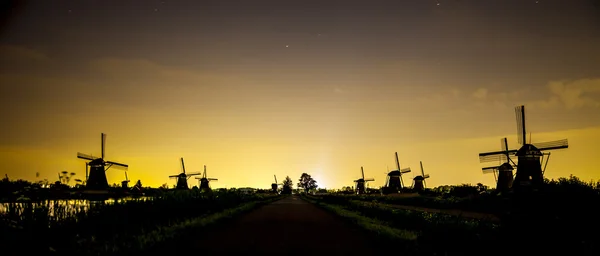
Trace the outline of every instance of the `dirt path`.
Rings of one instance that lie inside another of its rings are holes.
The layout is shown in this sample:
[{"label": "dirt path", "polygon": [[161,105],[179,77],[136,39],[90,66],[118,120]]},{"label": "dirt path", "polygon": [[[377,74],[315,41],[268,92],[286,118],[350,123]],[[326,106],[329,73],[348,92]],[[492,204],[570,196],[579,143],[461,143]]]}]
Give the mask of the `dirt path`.
[{"label": "dirt path", "polygon": [[291,196],[262,207],[214,230],[209,234],[196,238],[186,239],[185,248],[176,248],[177,251],[197,252],[203,255],[231,255],[239,253],[249,254],[290,255],[380,255],[377,250],[382,249],[377,247],[362,231],[331,214],[295,196]]}]

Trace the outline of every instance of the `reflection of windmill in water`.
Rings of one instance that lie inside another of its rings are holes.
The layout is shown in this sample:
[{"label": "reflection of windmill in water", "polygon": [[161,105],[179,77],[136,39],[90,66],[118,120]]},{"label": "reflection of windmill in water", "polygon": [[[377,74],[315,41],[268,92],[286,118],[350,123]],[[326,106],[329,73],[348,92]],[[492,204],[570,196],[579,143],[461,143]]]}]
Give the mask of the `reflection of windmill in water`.
[{"label": "reflection of windmill in water", "polygon": [[183,156],[182,158],[181,156],[181,161],[182,173],[181,173],[177,175],[172,175],[168,177],[171,178],[177,178],[176,189],[189,189],[187,181],[190,177],[202,174],[200,173],[186,173]]},{"label": "reflection of windmill in water", "polygon": [[[484,153],[479,155],[481,160],[493,161],[495,160],[506,161],[503,165],[499,166],[498,171],[508,173],[507,169],[514,166],[515,164],[510,157],[513,155],[517,157],[516,172],[512,186],[513,188],[518,189],[525,187],[531,187],[536,188],[543,184],[543,176],[549,160],[550,152],[542,153],[545,151],[568,148],[568,139],[539,143],[527,143],[525,119],[525,106],[520,106],[515,108],[517,123],[518,139],[521,146],[518,150],[508,150],[508,146],[505,139],[503,147],[503,151]],[[508,174],[499,174],[498,183],[500,183],[502,175],[506,175],[508,180]],[[503,183],[501,188],[506,190],[506,184]],[[544,162],[544,155],[546,157]],[[542,164],[544,167],[542,170]]]},{"label": "reflection of windmill in water", "polygon": [[[86,164],[86,188],[92,190],[107,190],[109,186],[105,171],[114,166],[120,168],[127,170],[128,165],[115,162],[111,161],[107,161],[104,159],[105,155],[106,134],[102,133],[101,136],[101,157],[99,158],[84,154],[80,153],[76,154],[78,158],[87,160],[91,161]],[[89,178],[88,175],[88,166],[89,168]]]},{"label": "reflection of windmill in water", "polygon": [[421,191],[425,189],[426,188],[426,184],[425,180],[431,176],[429,174],[425,174],[424,171],[422,162],[420,162],[421,174],[422,175],[418,175],[413,178],[413,190],[417,191]]},{"label": "reflection of windmill in water", "polygon": [[402,169],[401,170],[397,152],[395,152],[396,164],[397,170],[394,170],[388,173],[387,176],[386,183],[383,190],[384,194],[395,193],[401,191],[404,186],[402,175],[403,174],[411,172],[411,171],[410,167]]},{"label": "reflection of windmill in water", "polygon": [[354,179],[357,194],[364,194],[366,190],[366,183],[370,181],[374,181],[374,179],[373,178],[365,179],[363,167],[361,165],[361,172],[362,178],[355,180]]},{"label": "reflection of windmill in water", "polygon": [[206,164],[205,166],[204,164],[204,171],[202,175],[202,177],[196,177],[196,179],[198,179],[200,183],[200,187],[199,188],[206,191],[211,190],[210,185],[210,181],[218,181],[218,179],[214,178],[207,178]]},{"label": "reflection of windmill in water", "polygon": [[279,185],[283,185],[283,183],[278,183],[276,177],[276,175],[274,175],[274,178],[275,182],[271,184],[271,186],[272,192],[277,193],[278,193],[278,189]]}]

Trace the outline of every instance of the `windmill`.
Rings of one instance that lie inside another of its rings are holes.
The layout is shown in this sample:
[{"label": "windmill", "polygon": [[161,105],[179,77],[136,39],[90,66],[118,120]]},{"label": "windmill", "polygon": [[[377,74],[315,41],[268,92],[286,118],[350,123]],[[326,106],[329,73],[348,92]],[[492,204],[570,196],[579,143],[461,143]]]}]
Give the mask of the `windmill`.
[{"label": "windmill", "polygon": [[209,182],[212,181],[218,181],[218,179],[214,178],[207,178],[206,164],[205,166],[204,164],[204,171],[202,177],[196,177],[196,179],[199,179],[200,183],[200,189],[203,190],[210,190]]},{"label": "windmill", "polygon": [[[506,139],[503,147],[504,151],[486,153],[482,158],[488,160],[505,160],[504,164],[498,167],[498,171],[502,166],[507,173],[506,169],[510,169],[508,165],[512,168],[515,164],[517,168],[512,187],[516,189],[527,187],[531,187],[535,188],[540,186],[543,182],[543,176],[549,160],[550,152],[542,152],[551,150],[564,149],[568,148],[568,139],[547,142],[535,143],[527,142],[526,129],[525,107],[523,105],[515,108],[517,127],[517,134],[519,143],[521,146],[518,150],[514,149],[508,150]],[[516,165],[509,157],[513,155],[517,157]],[[500,182],[502,176],[499,173],[498,182]],[[480,153],[480,161],[482,157]],[[541,168],[544,164],[544,169]]]},{"label": "windmill", "polygon": [[123,189],[128,189],[128,185],[130,181],[128,178],[127,173],[125,170],[125,181],[124,179],[121,183]]},{"label": "windmill", "polygon": [[[107,190],[109,186],[105,172],[111,167],[120,168],[127,170],[128,165],[111,161],[107,161],[104,159],[105,153],[106,134],[102,133],[101,136],[101,157],[99,158],[88,155],[81,153],[77,153],[77,158],[88,160],[91,161],[86,164],[86,188],[92,190]],[[88,175],[88,165],[89,167],[89,178]]]},{"label": "windmill", "polygon": [[507,138],[503,138],[501,141],[501,151],[481,153],[479,155],[480,161],[481,163],[495,161],[504,162],[497,166],[481,168],[484,174],[493,173],[497,184],[496,186],[496,190],[501,192],[505,192],[509,190],[512,186],[513,182],[513,171],[516,166],[516,164],[511,157],[516,153],[516,150],[509,150],[508,145]]},{"label": "windmill", "polygon": [[188,186],[187,181],[190,177],[202,174],[200,173],[186,173],[183,156],[182,158],[181,156],[181,161],[182,173],[181,173],[177,175],[172,175],[168,177],[171,178],[177,178],[176,189],[188,189]]},{"label": "windmill", "polygon": [[356,193],[359,194],[364,194],[366,190],[366,183],[370,181],[374,181],[374,179],[373,178],[365,179],[363,167],[361,165],[361,170],[362,178],[353,181],[356,183]]},{"label": "windmill", "polygon": [[426,186],[426,182],[425,180],[431,176],[429,174],[425,175],[423,167],[422,162],[420,162],[421,174],[414,177],[413,180],[414,184],[413,185],[413,189],[417,191],[423,191]]},{"label": "windmill", "polygon": [[277,183],[276,175],[274,175],[275,182],[271,184],[271,188],[274,193],[278,193],[278,186],[280,185],[284,185],[281,183]]},{"label": "windmill", "polygon": [[395,152],[395,157],[397,170],[389,171],[391,172],[387,173],[387,178],[385,188],[385,193],[391,193],[401,191],[401,190],[404,186],[402,175],[403,174],[411,172],[411,171],[410,167],[402,169],[400,167],[398,156],[398,152]]}]

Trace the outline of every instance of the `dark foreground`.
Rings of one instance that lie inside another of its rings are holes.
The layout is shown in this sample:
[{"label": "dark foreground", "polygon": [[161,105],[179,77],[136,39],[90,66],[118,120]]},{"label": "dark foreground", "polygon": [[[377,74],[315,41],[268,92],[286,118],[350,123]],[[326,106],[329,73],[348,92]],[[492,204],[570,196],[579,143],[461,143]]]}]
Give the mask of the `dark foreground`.
[{"label": "dark foreground", "polygon": [[362,232],[358,228],[319,208],[295,196],[291,196],[262,207],[228,223],[195,237],[189,237],[175,250],[180,251],[200,252],[204,255],[230,255],[240,253],[259,253],[273,255],[277,254],[284,255],[379,255],[376,250],[380,249]]}]

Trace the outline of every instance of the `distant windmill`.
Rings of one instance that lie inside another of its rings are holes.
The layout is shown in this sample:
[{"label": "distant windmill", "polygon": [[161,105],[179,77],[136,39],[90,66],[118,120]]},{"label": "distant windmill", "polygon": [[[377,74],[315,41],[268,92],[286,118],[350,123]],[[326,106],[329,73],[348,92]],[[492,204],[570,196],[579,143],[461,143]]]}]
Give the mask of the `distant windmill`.
[{"label": "distant windmill", "polygon": [[278,183],[276,177],[276,175],[274,175],[274,178],[275,182],[271,184],[271,188],[274,193],[278,193],[278,189],[279,185],[283,185],[282,183]]},{"label": "distant windmill", "polygon": [[[543,151],[562,149],[568,148],[568,139],[539,143],[527,143],[525,119],[525,106],[519,106],[515,108],[517,125],[518,140],[521,145],[520,149],[516,150],[508,150],[507,142],[505,141],[504,151],[486,153],[482,158],[489,161],[498,160],[504,160],[503,168],[508,169],[508,165],[512,162],[514,164],[510,158],[511,155],[516,156],[518,160],[516,165],[517,169],[512,186],[515,190],[526,187],[538,188],[543,182],[543,177],[549,159],[550,153],[543,153]],[[544,155],[548,156],[544,161]],[[500,175],[497,182],[500,182]],[[480,153],[480,161],[482,157]],[[544,169],[541,168],[544,164]]]},{"label": "distant windmill", "polygon": [[205,166],[204,164],[204,171],[202,177],[196,177],[200,182],[200,189],[203,190],[207,191],[211,189],[209,185],[209,182],[212,181],[218,181],[218,179],[214,178],[207,178],[206,164]]},{"label": "distant windmill", "polygon": [[504,192],[508,191],[512,187],[513,181],[513,171],[516,166],[516,164],[511,157],[516,153],[516,150],[509,150],[508,145],[507,138],[503,138],[501,141],[501,151],[494,152],[480,153],[479,155],[481,163],[495,161],[503,162],[499,166],[495,166],[482,168],[483,173],[493,173],[497,183],[496,188],[497,191]]},{"label": "distant windmill", "polygon": [[401,191],[404,186],[402,175],[403,174],[411,172],[411,171],[410,167],[402,169],[401,170],[397,151],[396,153],[395,151],[395,157],[397,170],[390,171],[387,175],[387,178],[385,186],[384,191],[385,194],[394,193]]},{"label": "distant windmill", "polygon": [[103,132],[101,135],[101,157],[99,158],[88,155],[82,153],[78,153],[77,156],[78,158],[87,160],[91,161],[86,165],[86,175],[87,177],[87,166],[91,167],[90,168],[89,173],[89,178],[86,177],[86,184],[86,188],[93,190],[107,190],[109,187],[105,171],[113,166],[121,168],[127,170],[128,165],[115,162],[111,161],[104,161],[105,153],[105,148],[106,136]]},{"label": "distant windmill", "polygon": [[418,175],[413,178],[414,186],[413,184],[413,189],[417,191],[421,191],[425,189],[426,185],[426,181],[425,180],[431,176],[428,173],[427,176],[424,172],[423,165],[421,161],[420,163],[421,173],[423,174],[419,175]]},{"label": "distant windmill", "polygon": [[187,182],[188,179],[193,176],[200,175],[202,174],[200,173],[186,173],[186,171],[183,157],[181,157],[181,161],[182,173],[181,173],[177,175],[172,175],[168,177],[171,178],[176,178],[177,180],[176,189],[189,189]]},{"label": "distant windmill", "polygon": [[127,172],[125,170],[125,181],[124,179],[121,183],[123,189],[128,189],[128,185],[130,181],[128,178]]},{"label": "distant windmill", "polygon": [[361,172],[362,178],[353,181],[356,183],[356,193],[359,194],[364,194],[366,190],[366,183],[370,181],[374,181],[374,179],[373,178],[365,179],[363,167],[361,165]]}]

